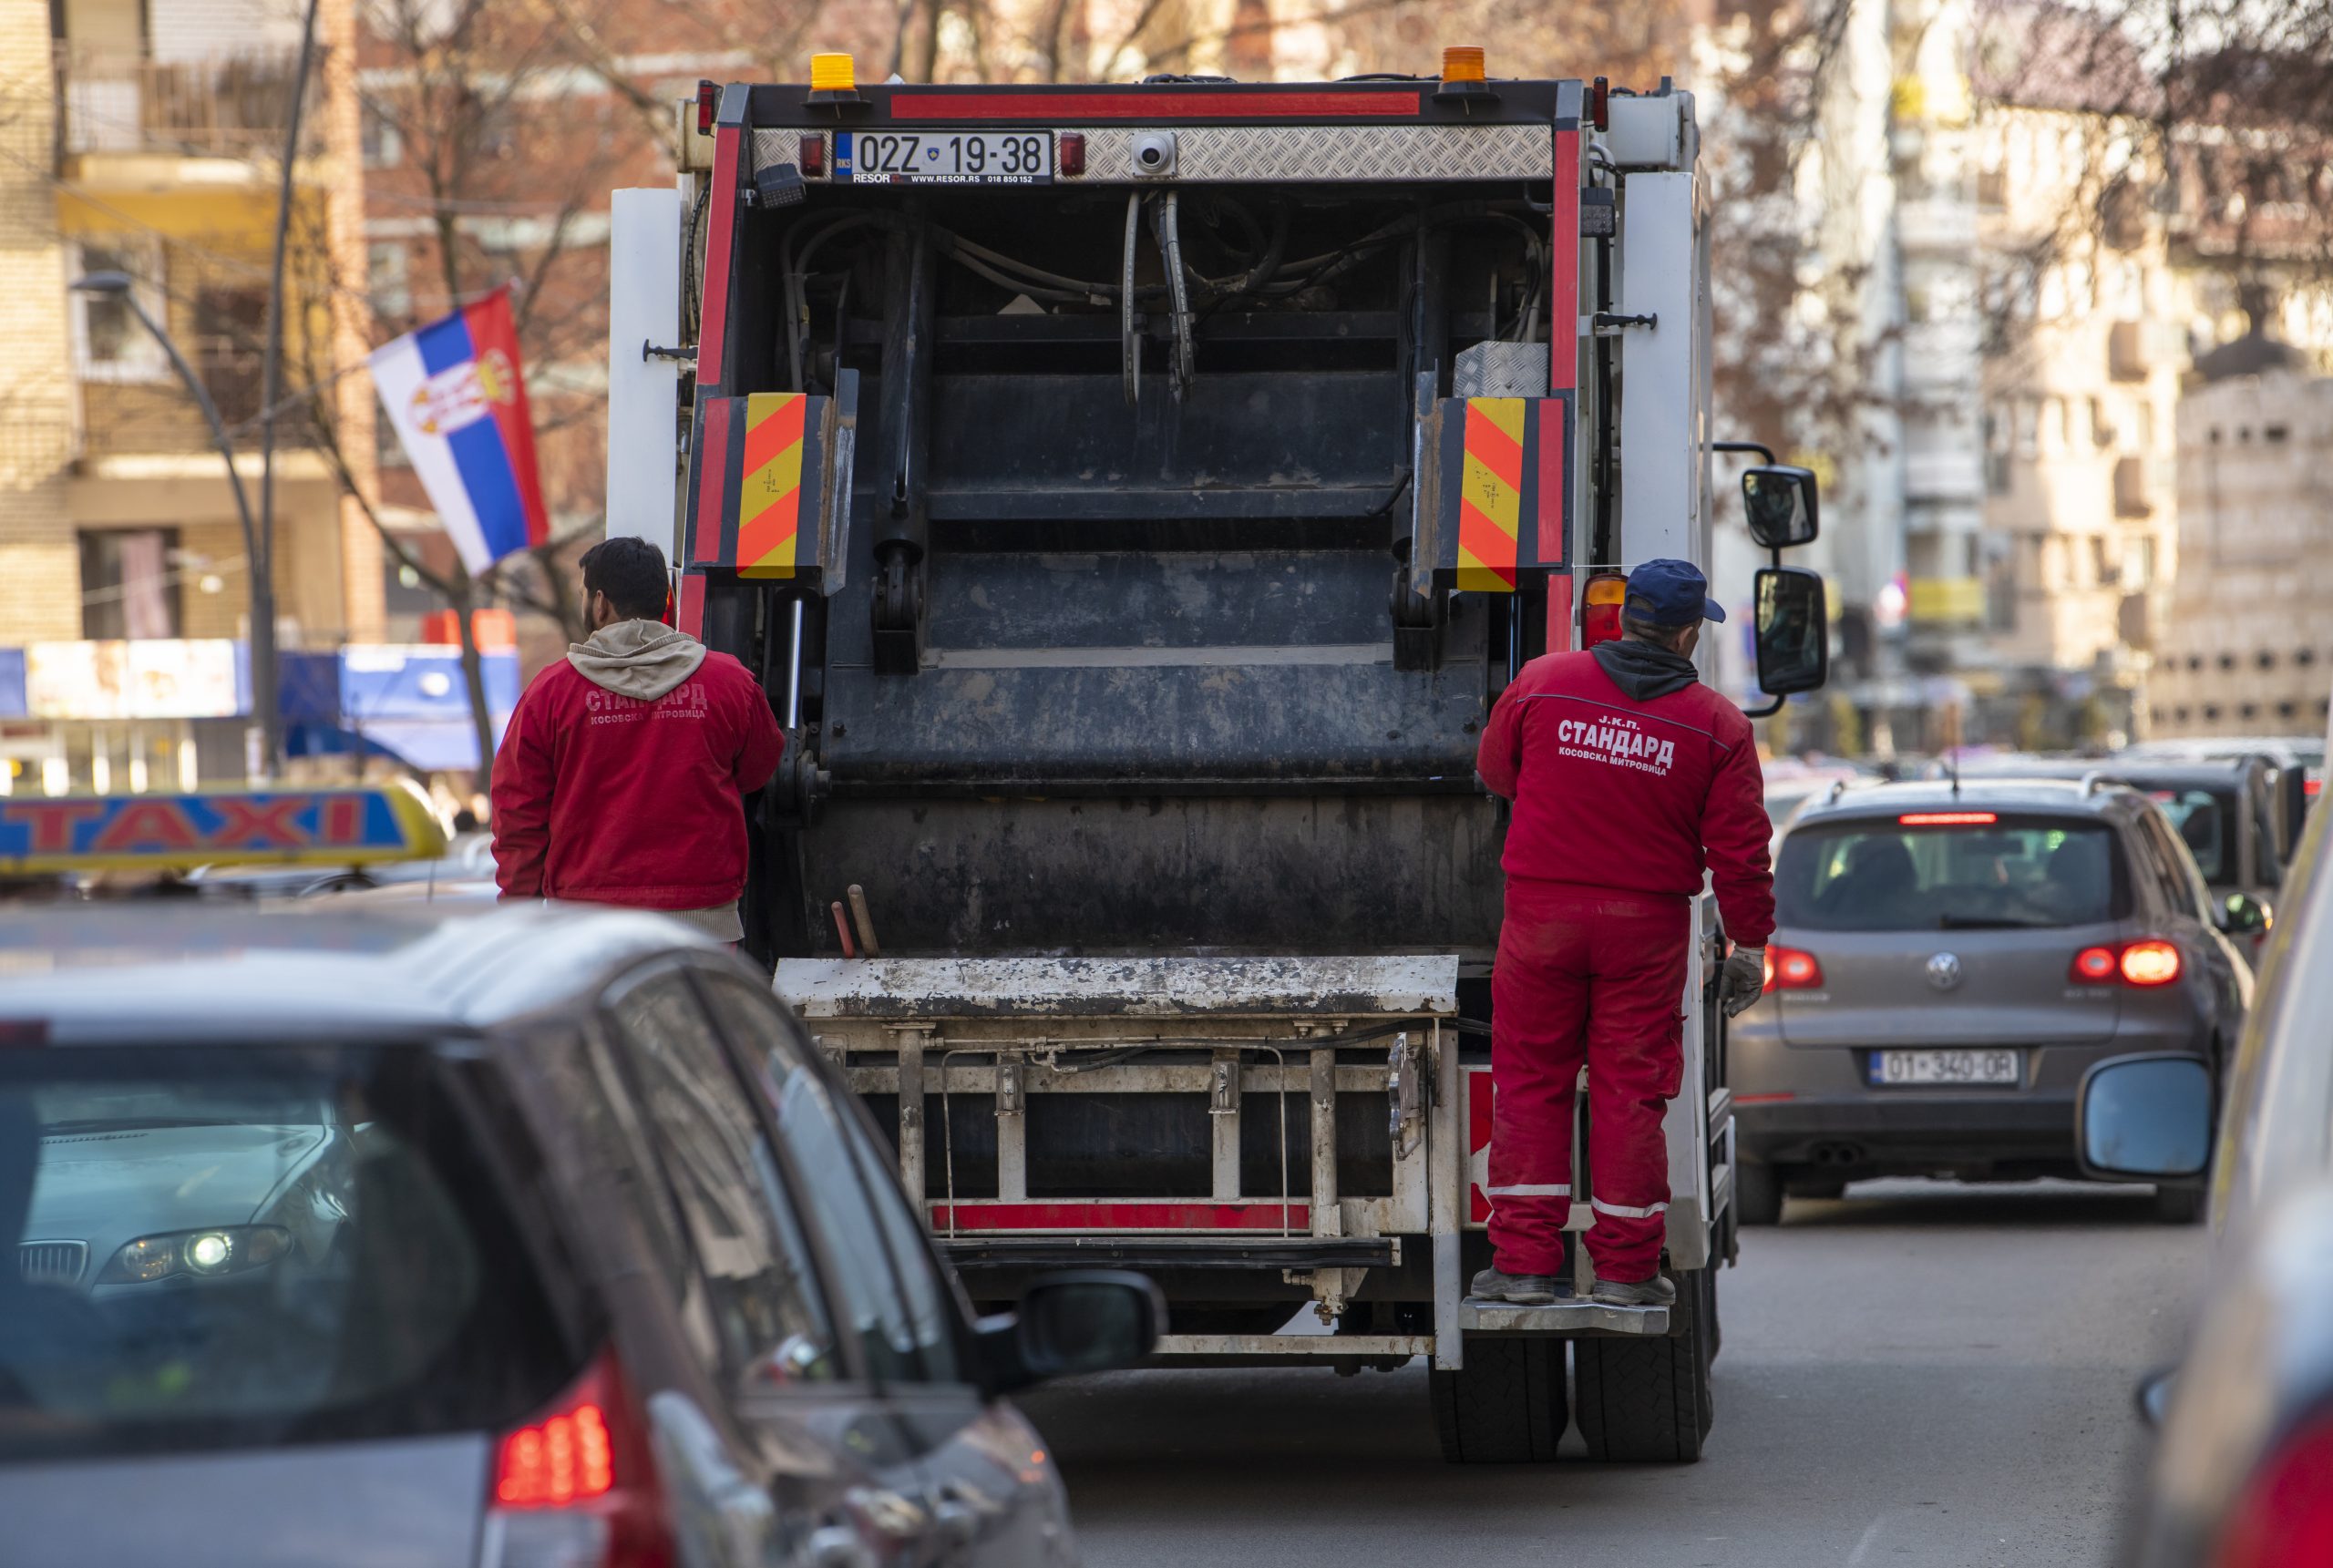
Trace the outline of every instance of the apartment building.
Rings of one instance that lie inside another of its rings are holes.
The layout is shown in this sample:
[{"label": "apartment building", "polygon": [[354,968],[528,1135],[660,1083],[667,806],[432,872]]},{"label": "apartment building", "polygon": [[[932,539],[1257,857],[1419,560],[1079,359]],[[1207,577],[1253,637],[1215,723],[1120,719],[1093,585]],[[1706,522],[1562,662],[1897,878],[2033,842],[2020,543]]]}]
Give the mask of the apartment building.
[{"label": "apartment building", "polygon": [[2022,101],[2006,94],[1989,105],[1978,175],[1980,234],[1989,277],[1982,442],[1983,532],[1948,600],[1956,655],[1990,692],[1985,707],[1995,739],[2025,746],[2108,743],[2144,728],[2144,692],[2176,563],[2175,410],[2197,309],[2194,278],[2173,264],[2163,219],[2136,180],[2100,200],[2101,149],[2125,130],[2067,100]]},{"label": "apartment building", "polygon": [[2324,547],[2333,529],[2333,505],[2323,478],[2333,459],[2333,379],[2313,374],[2304,355],[2256,331],[2200,357],[2176,415],[2180,571],[2170,595],[2167,631],[2150,690],[2154,733],[2168,736],[2323,733],[2333,683],[2333,556]]},{"label": "apartment building", "polygon": [[[299,39],[298,17],[268,0],[7,0],[0,9],[0,90],[8,99],[0,222],[6,230],[0,370],[0,788],[100,787],[242,775],[245,768],[252,554],[228,466],[195,398],[140,313],[163,328],[225,423],[246,497],[258,507],[261,359],[277,194]],[[362,354],[363,294],[349,285],[357,237],[351,179],[355,126],[344,0],[327,0],[321,14],[324,66],[313,74],[295,164],[285,386],[326,381],[324,413],[371,449],[369,387],[332,372]],[[280,643],[290,650],[379,639],[382,593],[379,546],[297,410],[279,425],[272,563]],[[127,274],[130,294],[77,292],[71,284],[97,274]]]}]

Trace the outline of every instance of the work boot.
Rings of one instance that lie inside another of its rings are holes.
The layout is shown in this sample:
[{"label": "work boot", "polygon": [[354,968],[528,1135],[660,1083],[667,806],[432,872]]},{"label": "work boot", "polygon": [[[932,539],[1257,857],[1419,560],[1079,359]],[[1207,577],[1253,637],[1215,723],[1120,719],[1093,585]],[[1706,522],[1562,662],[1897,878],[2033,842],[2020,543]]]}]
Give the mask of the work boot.
[{"label": "work boot", "polygon": [[1551,1305],[1560,1293],[1555,1276],[1534,1275],[1509,1275],[1494,1266],[1480,1272],[1474,1277],[1468,1295],[1473,1299],[1527,1306]]},{"label": "work boot", "polygon": [[1591,1298],[1598,1303],[1610,1306],[1636,1307],[1673,1306],[1676,1300],[1676,1288],[1673,1282],[1663,1275],[1656,1274],[1649,1279],[1634,1282],[1611,1281],[1599,1276],[1595,1280]]}]

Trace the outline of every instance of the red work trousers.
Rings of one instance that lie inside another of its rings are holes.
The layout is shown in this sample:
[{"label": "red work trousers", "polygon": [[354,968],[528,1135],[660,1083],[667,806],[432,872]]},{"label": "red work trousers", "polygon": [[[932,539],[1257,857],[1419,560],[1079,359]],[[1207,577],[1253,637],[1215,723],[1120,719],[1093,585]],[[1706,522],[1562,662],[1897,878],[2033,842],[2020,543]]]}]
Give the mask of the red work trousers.
[{"label": "red work trousers", "polygon": [[1683,992],[1687,970],[1691,905],[1683,897],[1617,892],[1575,885],[1509,876],[1493,985],[1494,1119],[1488,1166],[1489,1232],[1498,1268],[1511,1275],[1557,1275],[1563,1260],[1561,1234],[1570,1206],[1576,1087],[1582,1064],[1588,1070],[1590,1197],[1595,1218],[1585,1243],[1602,1279],[1638,1282],[1657,1273],[1670,1194],[1663,1107],[1680,1090]]}]

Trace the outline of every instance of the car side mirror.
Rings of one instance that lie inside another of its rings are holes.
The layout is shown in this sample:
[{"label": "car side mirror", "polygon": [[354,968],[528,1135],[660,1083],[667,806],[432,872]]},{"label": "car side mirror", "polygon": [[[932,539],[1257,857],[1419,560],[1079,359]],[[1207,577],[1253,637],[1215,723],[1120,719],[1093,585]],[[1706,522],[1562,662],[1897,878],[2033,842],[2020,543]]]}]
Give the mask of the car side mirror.
[{"label": "car side mirror", "polygon": [[2218,913],[2216,923],[2224,933],[2233,936],[2256,936],[2268,931],[2272,923],[2272,913],[2268,906],[2250,895],[2238,892],[2227,895]]},{"label": "car side mirror", "polygon": [[2091,1067],[2080,1084],[2076,1107],[2080,1163],[2084,1175],[2095,1178],[2148,1180],[2195,1177],[2205,1173],[2210,1162],[2214,1093],[2210,1071],[2202,1059],[2187,1055],[2151,1053],[2113,1058]]},{"label": "car side mirror", "polygon": [[1055,1378],[1129,1367],[1150,1354],[1167,1318],[1164,1297],[1147,1276],[1125,1270],[1067,1271],[1039,1277],[1024,1292],[1014,1312],[981,1320],[977,1329],[986,1372],[982,1383],[992,1396]]},{"label": "car side mirror", "polygon": [[1827,608],[1824,579],[1818,573],[1800,568],[1768,568],[1755,573],[1753,636],[1759,688],[1772,697],[1780,698],[1821,688],[1828,678]]},{"label": "car side mirror", "polygon": [[1818,490],[1814,474],[1807,468],[1785,466],[1766,466],[1750,468],[1743,474],[1742,484],[1749,530],[1754,541],[1763,548],[1776,550],[1811,543],[1819,534]]}]

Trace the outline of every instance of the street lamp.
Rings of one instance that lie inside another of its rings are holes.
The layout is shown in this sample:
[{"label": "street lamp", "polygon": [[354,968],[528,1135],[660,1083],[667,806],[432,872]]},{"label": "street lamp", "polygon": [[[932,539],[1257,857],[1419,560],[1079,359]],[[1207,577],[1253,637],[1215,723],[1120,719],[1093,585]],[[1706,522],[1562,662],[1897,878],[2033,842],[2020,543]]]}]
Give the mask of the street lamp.
[{"label": "street lamp", "polygon": [[235,464],[233,446],[212,399],[164,327],[144,307],[128,273],[103,270],[85,276],[69,285],[77,292],[118,299],[157,341],[205,417],[226,469],[243,533],[249,585],[251,679],[262,775],[272,779],[280,768],[274,598],[272,579],[272,538],[263,541]]}]

